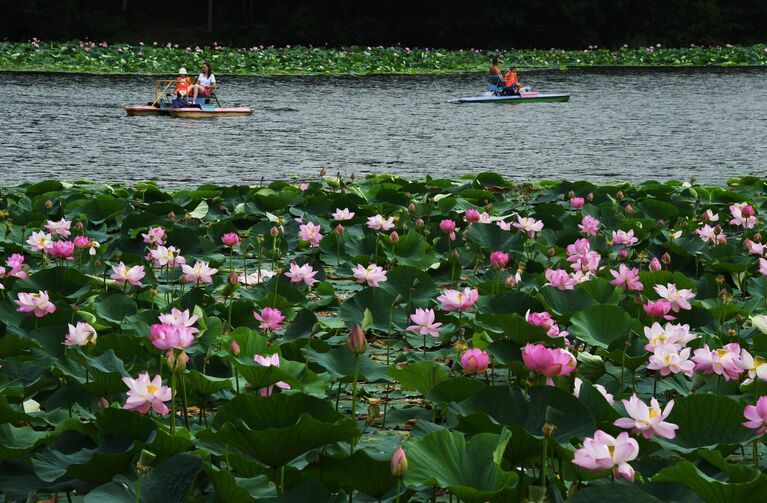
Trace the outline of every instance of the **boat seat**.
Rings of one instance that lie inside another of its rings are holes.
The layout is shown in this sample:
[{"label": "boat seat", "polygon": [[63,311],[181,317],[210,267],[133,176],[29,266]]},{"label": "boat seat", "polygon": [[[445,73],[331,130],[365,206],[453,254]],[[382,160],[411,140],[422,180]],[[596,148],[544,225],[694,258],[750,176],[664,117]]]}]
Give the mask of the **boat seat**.
[{"label": "boat seat", "polygon": [[489,91],[493,92],[497,90],[501,87],[502,87],[501,84],[502,80],[500,76],[496,75],[489,75],[488,78],[488,82],[487,91]]}]

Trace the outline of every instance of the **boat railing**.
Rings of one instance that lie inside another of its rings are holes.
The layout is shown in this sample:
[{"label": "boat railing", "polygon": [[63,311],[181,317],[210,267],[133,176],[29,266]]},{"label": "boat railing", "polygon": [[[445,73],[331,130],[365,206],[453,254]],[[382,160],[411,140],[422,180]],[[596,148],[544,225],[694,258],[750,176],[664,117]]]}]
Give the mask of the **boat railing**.
[{"label": "boat railing", "polygon": [[[176,80],[155,80],[155,96],[151,106],[153,106],[159,101],[160,97],[164,95],[167,90],[171,85],[175,84]],[[166,83],[164,87],[160,93],[159,89],[161,84]]]}]

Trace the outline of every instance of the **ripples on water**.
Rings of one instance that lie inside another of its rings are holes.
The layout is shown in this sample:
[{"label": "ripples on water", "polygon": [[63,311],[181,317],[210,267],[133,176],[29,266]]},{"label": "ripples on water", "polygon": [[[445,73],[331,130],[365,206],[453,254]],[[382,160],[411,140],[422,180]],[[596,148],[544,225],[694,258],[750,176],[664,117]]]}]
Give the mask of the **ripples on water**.
[{"label": "ripples on water", "polygon": [[380,172],[454,177],[464,173],[492,170],[514,179],[555,178],[605,180],[685,179],[694,174],[704,181],[719,181],[738,174],[762,174],[767,166],[767,81],[763,70],[626,70],[529,72],[519,77],[543,91],[572,93],[570,103],[505,105],[489,104],[458,105],[447,102],[454,97],[478,94],[484,86],[482,75],[333,77],[221,77],[220,97],[228,106],[249,105],[255,110],[251,117],[189,120],[160,117],[126,117],[122,105],[144,103],[153,93],[154,77],[15,74],[0,74],[0,185],[49,178],[126,182],[153,179],[170,186],[204,183],[248,183],[294,176],[316,175],[318,168],[357,174]]}]

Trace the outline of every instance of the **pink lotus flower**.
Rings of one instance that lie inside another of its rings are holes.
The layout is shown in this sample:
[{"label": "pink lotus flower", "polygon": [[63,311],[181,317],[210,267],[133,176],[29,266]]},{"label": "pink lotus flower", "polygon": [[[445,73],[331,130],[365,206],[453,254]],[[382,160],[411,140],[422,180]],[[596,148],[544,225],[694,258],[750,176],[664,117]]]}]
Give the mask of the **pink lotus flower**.
[{"label": "pink lotus flower", "polygon": [[496,225],[500,228],[505,231],[510,231],[512,226],[511,222],[506,222],[502,220],[496,221]]},{"label": "pink lotus flower", "polygon": [[567,261],[571,263],[571,267],[575,271],[594,273],[598,270],[601,257],[599,253],[590,250],[590,244],[587,238],[581,238],[566,247],[567,257]]},{"label": "pink lotus flower", "polygon": [[62,219],[56,222],[48,220],[44,228],[53,235],[59,235],[65,238],[69,237],[71,234],[70,230],[72,221],[66,221],[63,217]]},{"label": "pink lotus flower", "polygon": [[469,223],[474,223],[479,222],[480,218],[479,212],[476,209],[470,208],[464,212],[464,217],[466,222]]},{"label": "pink lotus flower", "polygon": [[134,409],[145,415],[151,408],[155,412],[162,415],[167,415],[169,411],[168,407],[163,403],[172,399],[172,392],[169,387],[162,385],[162,378],[158,375],[150,380],[148,372],[144,372],[135,379],[128,377],[121,378],[128,388],[128,398],[123,407],[125,409]]},{"label": "pink lotus flower", "polygon": [[492,223],[492,221],[490,215],[486,212],[484,212],[479,215],[479,218],[478,223],[483,223],[487,224]]},{"label": "pink lotus flower", "polygon": [[570,200],[570,205],[573,209],[577,209],[581,207],[585,204],[585,199],[582,197],[572,197]]},{"label": "pink lotus flower", "polygon": [[455,221],[448,219],[443,219],[440,223],[440,228],[444,233],[448,234],[451,241],[455,241],[456,237],[455,231],[456,227]]},{"label": "pink lotus flower", "polygon": [[50,247],[44,250],[53,257],[71,260],[73,257],[75,246],[72,241],[64,240],[59,240],[51,243]]},{"label": "pink lotus flower", "polygon": [[151,227],[146,234],[142,233],[144,243],[154,246],[160,246],[165,244],[165,239],[166,235],[164,229],[161,227]]},{"label": "pink lotus flower", "polygon": [[385,219],[379,214],[368,218],[367,223],[368,228],[375,230],[384,231],[388,231],[394,228],[394,218],[392,217]]},{"label": "pink lotus flower", "polygon": [[767,260],[763,258],[759,258],[759,273],[765,276],[767,276]]},{"label": "pink lotus flower", "polygon": [[[613,395],[609,393],[603,385],[597,384],[592,384],[595,389],[605,398],[609,405],[613,405],[615,402]],[[579,397],[581,388],[583,381],[579,377],[575,377],[573,395]]]},{"label": "pink lotus flower", "polygon": [[298,236],[301,240],[309,242],[311,247],[317,247],[324,236],[321,233],[321,227],[311,222],[305,224],[301,224],[299,228],[299,232]]},{"label": "pink lotus flower", "polygon": [[634,393],[629,400],[621,400],[629,416],[615,420],[613,424],[618,427],[622,428],[631,429],[635,432],[640,432],[647,439],[651,438],[655,435],[672,440],[676,435],[677,425],[665,421],[672,409],[674,404],[674,400],[669,401],[666,406],[662,411],[656,398],[652,397],[650,407],[639,399]]},{"label": "pink lotus flower", "polygon": [[163,323],[181,327],[189,330],[193,334],[198,332],[199,330],[193,327],[194,323],[200,318],[196,315],[190,315],[190,310],[188,309],[181,311],[176,308],[172,308],[171,313],[163,313],[159,315],[159,320]]},{"label": "pink lotus flower", "polygon": [[571,277],[566,270],[560,269],[556,269],[556,270],[548,268],[545,272],[545,277],[548,281],[543,286],[551,286],[560,290],[573,290],[576,280]]},{"label": "pink lotus flower", "polygon": [[150,326],[148,337],[153,346],[159,349],[164,350],[175,348],[184,348],[192,345],[195,339],[193,334],[199,330],[192,328],[166,323],[157,323]]},{"label": "pink lotus flower", "polygon": [[467,287],[462,292],[457,290],[447,289],[436,299],[442,304],[441,309],[445,311],[452,311],[456,310],[465,312],[470,310],[478,298],[478,290]]},{"label": "pink lotus flower", "polygon": [[755,378],[763,381],[767,381],[767,361],[759,355],[753,356],[745,349],[741,349],[741,359],[743,363],[744,369],[747,373],[748,377],[742,384],[746,385],[750,384]]},{"label": "pink lotus flower", "polygon": [[305,264],[299,267],[295,262],[292,262],[290,266],[290,271],[283,274],[291,279],[291,283],[299,283],[304,282],[309,287],[318,282],[314,277],[317,273],[310,264]]},{"label": "pink lotus flower", "polygon": [[387,275],[383,268],[375,264],[370,264],[369,266],[365,267],[359,264],[356,267],[352,268],[353,275],[358,283],[366,283],[372,287],[379,287],[379,282],[383,282],[387,281]]},{"label": "pink lotus flower", "polygon": [[628,432],[622,432],[615,438],[600,430],[596,430],[593,438],[585,438],[583,447],[575,451],[573,463],[588,471],[597,471],[611,469],[615,478],[624,478],[632,482],[634,481],[634,470],[628,462],[634,460],[638,456],[639,450],[637,441],[629,437]]},{"label": "pink lotus flower", "polygon": [[627,232],[622,230],[614,231],[612,233],[612,239],[614,244],[622,244],[626,246],[626,247],[630,247],[638,243],[639,239],[634,236],[634,230],[632,229]]},{"label": "pink lotus flower", "polygon": [[539,343],[535,344],[529,343],[522,349],[522,357],[525,364],[531,371],[540,373],[547,378],[546,381],[548,385],[554,385],[553,377],[568,375],[576,369],[576,359],[572,354],[565,350],[558,348],[548,348]]},{"label": "pink lotus flower", "polygon": [[745,239],[743,242],[744,247],[748,250],[749,254],[756,255],[764,255],[766,246],[762,243],[757,243],[749,239]]},{"label": "pink lotus flower", "polygon": [[706,222],[717,222],[719,219],[719,215],[714,213],[710,208],[703,213],[701,215],[701,221]]},{"label": "pink lotus flower", "polygon": [[[279,355],[275,353],[267,357],[264,357],[260,355],[254,355],[254,361],[263,366],[274,366],[278,368],[280,367]],[[275,385],[282,389],[291,389],[290,385],[280,380],[273,385],[269,385],[268,387],[260,388],[259,392],[262,397],[268,396],[272,394],[273,388]]]},{"label": "pink lotus flower", "polygon": [[489,363],[489,355],[480,349],[476,348],[465,350],[461,356],[460,363],[464,371],[471,373],[482,373],[487,370]]},{"label": "pink lotus flower", "polygon": [[685,289],[677,290],[676,284],[669,283],[665,286],[661,285],[656,285],[653,290],[662,298],[670,302],[672,311],[677,312],[681,309],[690,310],[691,306],[689,301],[696,296],[691,290]]},{"label": "pink lotus flower", "polygon": [[583,217],[581,224],[577,225],[582,234],[595,236],[598,234],[599,228],[601,224],[600,220],[588,215]]},{"label": "pink lotus flower", "polygon": [[524,232],[526,232],[529,238],[534,238],[536,233],[541,231],[544,226],[543,222],[529,217],[522,217],[519,215],[517,215],[517,222],[511,224],[514,226],[514,227]]},{"label": "pink lotus flower", "polygon": [[744,410],[744,416],[748,421],[743,422],[742,425],[751,429],[755,429],[757,435],[764,435],[767,431],[767,396],[762,396],[757,401],[756,405],[747,405]]},{"label": "pink lotus flower", "polygon": [[560,330],[556,323],[548,312],[532,312],[528,310],[526,313],[525,318],[527,322],[535,326],[543,327],[547,330],[547,334],[551,337],[565,337],[570,334],[568,332],[564,331],[560,333]]},{"label": "pink lotus flower", "polygon": [[18,295],[18,300],[13,301],[19,306],[16,311],[24,313],[34,313],[35,316],[39,318],[56,311],[56,307],[53,303],[49,301],[49,296],[47,291],[40,291],[37,293],[28,293],[20,292]]},{"label": "pink lotus flower", "polygon": [[755,216],[755,211],[753,207],[747,203],[734,203],[729,208],[733,219],[729,221],[730,225],[734,225],[749,229],[753,228],[756,224],[757,220]]},{"label": "pink lotus flower", "polygon": [[688,348],[679,349],[673,345],[667,344],[661,345],[655,347],[654,352],[649,358],[649,363],[647,368],[651,370],[658,370],[660,375],[664,377],[672,373],[676,374],[681,373],[689,377],[693,376],[695,364],[689,359],[691,350]]},{"label": "pink lotus flower", "polygon": [[355,216],[355,212],[350,212],[348,208],[340,209],[337,208],[335,212],[331,215],[335,221],[346,221],[351,220]]},{"label": "pink lotus flower", "polygon": [[207,284],[212,283],[212,276],[219,271],[215,268],[210,268],[207,262],[197,261],[193,267],[186,264],[182,265],[183,278],[188,282],[194,282],[198,284],[205,283]]},{"label": "pink lotus flower", "polygon": [[704,243],[709,242],[715,246],[717,245],[724,244],[727,242],[727,238],[720,226],[711,227],[710,225],[706,224],[703,227],[694,231],[701,239]]},{"label": "pink lotus flower", "polygon": [[90,324],[82,322],[78,322],[77,325],[68,324],[68,332],[65,336],[65,340],[64,345],[69,347],[72,346],[85,346],[88,344],[96,344],[97,334],[94,328]]},{"label": "pink lotus flower", "polygon": [[738,379],[740,374],[746,369],[741,358],[741,349],[738,343],[730,343],[719,349],[711,350],[706,343],[703,348],[695,349],[692,359],[696,364],[694,369],[708,375],[712,373],[723,376],[725,380]]},{"label": "pink lotus flower", "polygon": [[25,277],[27,275],[19,276],[19,274],[22,270],[25,260],[23,255],[19,253],[15,253],[6,259],[6,265],[12,269],[8,273],[8,275],[13,276]]},{"label": "pink lotus flower", "polygon": [[650,327],[644,327],[644,334],[647,338],[648,342],[643,348],[648,351],[654,351],[656,347],[667,345],[673,346],[678,351],[698,336],[688,330],[691,328],[686,324],[677,324],[667,323],[662,327],[657,321]]},{"label": "pink lotus flower", "polygon": [[236,232],[229,232],[222,235],[221,239],[222,243],[228,246],[233,247],[238,245],[242,242],[239,236]]},{"label": "pink lotus flower", "polygon": [[661,271],[662,267],[660,260],[657,257],[653,257],[648,266],[648,269],[653,272]]},{"label": "pink lotus flower", "polygon": [[140,281],[145,275],[144,266],[135,266],[128,268],[122,261],[119,264],[111,266],[114,272],[110,277],[118,284],[122,284],[126,282],[134,286],[142,286]]},{"label": "pink lotus flower", "polygon": [[417,308],[415,313],[410,315],[410,319],[414,325],[407,326],[406,330],[419,333],[421,335],[430,335],[433,337],[439,337],[438,328],[443,324],[440,322],[435,323],[435,312],[431,309],[427,309]]},{"label": "pink lotus flower", "polygon": [[26,242],[30,245],[33,252],[43,252],[49,249],[52,243],[51,235],[41,231],[39,232],[33,232],[27,240]]},{"label": "pink lotus flower", "polygon": [[186,260],[180,255],[181,251],[173,246],[167,247],[160,245],[150,251],[149,256],[154,262],[155,267],[163,267],[167,266],[172,267],[181,266],[186,264]]},{"label": "pink lotus flower", "polygon": [[285,320],[285,316],[283,316],[280,309],[265,307],[260,314],[254,311],[254,318],[260,322],[259,327],[264,330],[278,330],[282,329],[281,323]]},{"label": "pink lotus flower", "polygon": [[[649,301],[645,304],[643,306],[644,311],[651,317],[667,317],[667,316],[671,309],[671,303],[664,299],[660,299],[655,301]],[[665,319],[673,319],[673,315]]]},{"label": "pink lotus flower", "polygon": [[78,248],[85,248],[90,246],[91,242],[91,241],[87,236],[83,235],[79,235],[74,238],[73,242],[75,247]]},{"label": "pink lotus flower", "polygon": [[509,254],[496,250],[490,254],[490,260],[491,264],[494,269],[498,270],[502,269],[506,267],[509,261]]},{"label": "pink lotus flower", "polygon": [[639,272],[638,268],[631,268],[631,269],[624,264],[620,264],[619,271],[610,270],[610,272],[614,278],[610,283],[623,289],[629,291],[639,291],[643,290],[643,286],[639,278]]}]

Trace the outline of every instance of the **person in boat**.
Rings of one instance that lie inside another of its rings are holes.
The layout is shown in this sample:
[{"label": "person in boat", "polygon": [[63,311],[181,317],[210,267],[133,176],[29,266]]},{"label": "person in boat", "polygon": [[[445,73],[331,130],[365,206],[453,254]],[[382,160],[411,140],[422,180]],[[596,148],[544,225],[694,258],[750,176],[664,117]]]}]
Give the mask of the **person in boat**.
[{"label": "person in boat", "polygon": [[184,97],[188,95],[188,92],[192,84],[191,80],[188,76],[186,69],[183,67],[179,69],[177,78],[176,79],[176,86],[173,93],[176,97]]},{"label": "person in boat", "polygon": [[491,62],[491,65],[489,69],[489,77],[488,77],[490,84],[498,86],[502,85],[503,81],[503,77],[501,72],[499,68],[500,62],[499,57],[494,57]]},{"label": "person in boat", "polygon": [[192,94],[192,103],[196,103],[197,95],[201,95],[204,97],[211,97],[211,91],[216,88],[216,80],[212,70],[211,65],[207,62],[203,63],[201,72],[198,77],[196,83],[191,85],[189,89],[189,93]]},{"label": "person in boat", "polygon": [[503,77],[503,95],[519,95],[519,91],[521,86],[517,79],[517,73],[515,67],[511,66],[508,70]]}]

